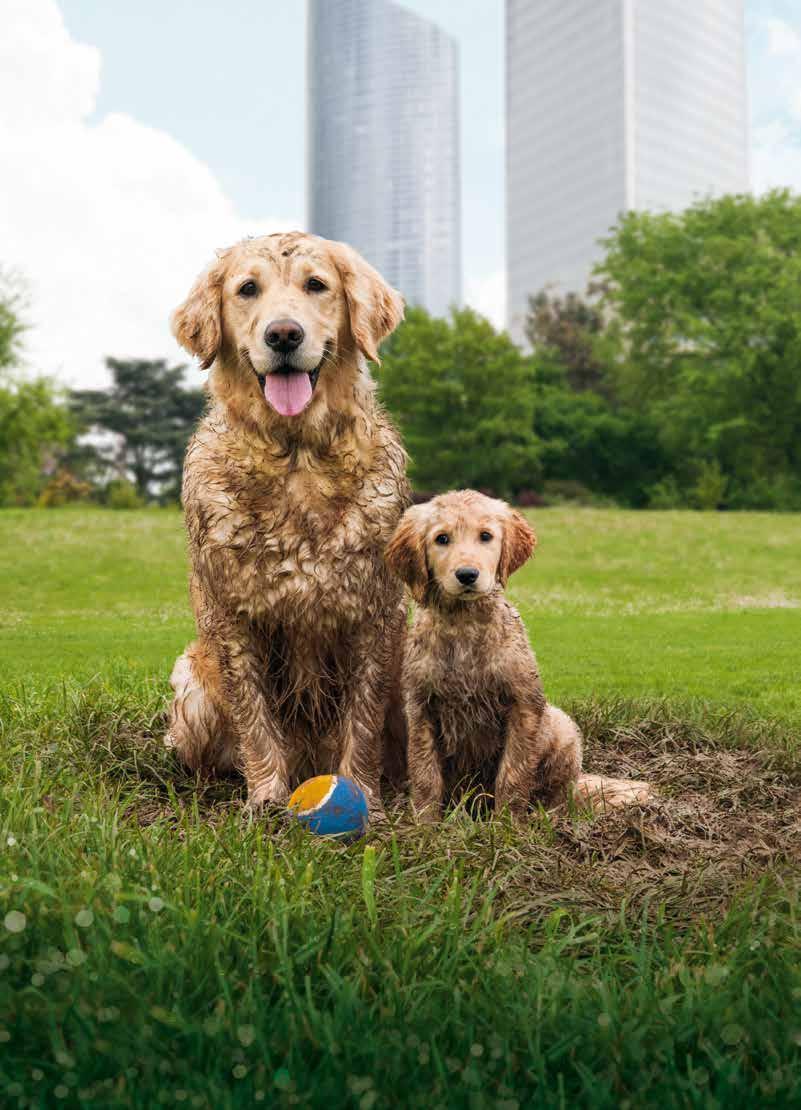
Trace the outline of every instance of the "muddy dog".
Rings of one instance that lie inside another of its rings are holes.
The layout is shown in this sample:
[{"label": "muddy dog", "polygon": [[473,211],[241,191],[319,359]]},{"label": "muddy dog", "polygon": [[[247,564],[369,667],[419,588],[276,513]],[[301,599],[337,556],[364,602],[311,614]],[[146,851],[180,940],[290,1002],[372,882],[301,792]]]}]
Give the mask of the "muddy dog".
[{"label": "muddy dog", "polygon": [[502,594],[509,576],[532,556],[536,536],[524,517],[504,503],[470,490],[445,494],[406,512],[387,549],[387,565],[407,584],[418,607],[406,644],[402,672],[402,689],[408,729],[408,758],[413,808],[423,820],[438,820],[443,802],[459,784],[469,781],[494,798],[496,811],[506,807],[519,818],[535,803],[558,804],[574,791],[582,798],[600,805],[646,800],[647,784],[582,775],[582,737],[576,724],[566,713],[546,701],[537,666],[521,617]]},{"label": "muddy dog", "polygon": [[338,771],[358,781],[378,814],[383,732],[391,684],[397,672],[405,623],[401,585],[384,564],[383,552],[408,502],[404,449],[391,422],[377,403],[366,360],[378,360],[378,345],[402,320],[403,300],[353,249],[299,232],[246,240],[220,253],[173,315],[173,333],[210,373],[211,408],[187,448],[182,495],[192,561],[190,588],[198,637],[177,660],[171,678],[174,693],[166,741],[191,768],[241,769],[246,779],[250,807],[285,803],[294,785],[313,774]]}]

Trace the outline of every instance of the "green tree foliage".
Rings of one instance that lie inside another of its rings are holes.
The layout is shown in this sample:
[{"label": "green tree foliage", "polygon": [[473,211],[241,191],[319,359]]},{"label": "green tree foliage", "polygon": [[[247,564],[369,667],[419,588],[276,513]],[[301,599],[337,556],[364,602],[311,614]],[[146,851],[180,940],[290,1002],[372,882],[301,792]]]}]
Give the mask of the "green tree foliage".
[{"label": "green tree foliage", "polygon": [[20,353],[20,341],[25,330],[22,314],[22,298],[18,281],[4,271],[0,271],[0,505],[30,505],[35,503],[74,432],[74,426],[55,389],[46,379],[25,380],[18,372]]},{"label": "green tree foliage", "polygon": [[541,474],[540,447],[533,430],[534,402],[534,368],[505,333],[498,334],[488,321],[470,309],[456,310],[448,320],[433,318],[420,308],[411,308],[404,324],[382,348],[383,363],[378,373],[381,397],[401,428],[410,457],[410,474],[416,488],[433,491],[462,486],[483,488],[505,497],[537,484]]},{"label": "green tree foliage", "polygon": [[592,391],[608,395],[609,383],[605,365],[599,354],[599,341],[604,332],[604,317],[598,305],[571,292],[562,298],[544,290],[529,298],[529,306],[524,325],[524,335],[538,356],[561,367],[564,372],[565,384],[575,392]]},{"label": "green tree foliage", "polygon": [[21,338],[25,330],[22,311],[22,297],[19,280],[0,266],[0,372],[17,364],[19,356]]},{"label": "green tree foliage", "polygon": [[105,361],[112,377],[112,385],[106,390],[75,390],[70,395],[71,408],[83,426],[95,432],[113,434],[112,442],[91,448],[98,463],[118,479],[133,478],[136,496],[144,500],[152,499],[171,500],[179,496],[184,452],[189,438],[204,408],[205,402],[202,390],[185,388],[184,384],[185,366],[168,367],[165,360],[125,360],[109,358]]},{"label": "green tree foliage", "polygon": [[42,378],[33,381],[15,380],[7,376],[0,383],[0,505],[31,505],[35,503],[74,433],[74,423],[51,384]]},{"label": "green tree foliage", "polygon": [[604,396],[591,391],[575,392],[567,383],[564,369],[539,362],[534,415],[534,430],[543,447],[542,455],[543,477],[547,483],[578,482],[589,490],[632,507],[642,507],[648,503],[651,489],[671,467],[671,461],[659,439],[658,429],[650,416],[638,414],[627,408],[613,408]]},{"label": "green tree foliage", "polygon": [[781,190],[762,197],[732,196],[703,201],[679,214],[629,213],[622,218],[607,243],[607,254],[598,271],[607,286],[603,306],[610,312],[614,375],[621,395],[632,410],[655,421],[662,445],[675,460],[677,486],[688,491],[688,499],[707,504],[724,495],[729,506],[801,507],[801,198]]}]

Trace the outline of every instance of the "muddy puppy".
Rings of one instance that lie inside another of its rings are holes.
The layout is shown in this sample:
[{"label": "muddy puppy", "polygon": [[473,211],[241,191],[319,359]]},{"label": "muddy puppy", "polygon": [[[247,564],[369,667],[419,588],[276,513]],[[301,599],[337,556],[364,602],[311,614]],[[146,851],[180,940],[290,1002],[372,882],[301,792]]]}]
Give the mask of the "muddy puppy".
[{"label": "muddy puppy", "polygon": [[412,800],[416,813],[425,820],[437,820],[443,803],[460,784],[471,783],[494,797],[496,812],[506,807],[518,817],[539,801],[548,806],[563,800],[581,772],[582,743],[578,727],[564,712],[546,702],[537,666],[521,617],[502,594],[508,577],[529,559],[536,543],[535,533],[522,515],[504,503],[473,491],[450,492],[406,511],[385,553],[388,566],[407,584],[418,606],[405,646],[402,687],[408,728],[408,753]]}]

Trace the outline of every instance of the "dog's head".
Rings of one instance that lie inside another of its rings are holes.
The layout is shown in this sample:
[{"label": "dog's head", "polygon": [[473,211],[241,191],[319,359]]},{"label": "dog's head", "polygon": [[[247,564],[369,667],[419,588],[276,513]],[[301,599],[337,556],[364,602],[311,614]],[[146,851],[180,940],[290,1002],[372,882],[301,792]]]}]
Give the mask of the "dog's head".
[{"label": "dog's head", "polygon": [[259,392],[268,411],[284,420],[301,420],[304,414],[322,406],[336,409],[348,396],[363,364],[358,354],[377,362],[379,343],[398,325],[403,315],[403,300],[358,253],[346,245],[295,232],[247,240],[219,253],[217,260],[198,278],[184,303],[172,315],[172,331],[180,344],[199,359],[204,370],[216,362],[228,379],[226,394],[242,389]]},{"label": "dog's head", "polygon": [[385,557],[388,565],[409,587],[416,600],[471,602],[491,594],[498,584],[505,586],[508,576],[525,563],[532,553],[536,543],[534,531],[522,515],[503,502],[470,490],[447,493],[406,511],[386,550]]}]

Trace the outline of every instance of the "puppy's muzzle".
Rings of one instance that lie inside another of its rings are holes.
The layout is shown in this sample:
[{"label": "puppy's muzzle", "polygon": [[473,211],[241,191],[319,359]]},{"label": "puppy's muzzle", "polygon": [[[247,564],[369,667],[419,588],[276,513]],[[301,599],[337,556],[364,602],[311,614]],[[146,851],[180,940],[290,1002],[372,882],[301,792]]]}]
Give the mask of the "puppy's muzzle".
[{"label": "puppy's muzzle", "polygon": [[455,576],[460,584],[466,587],[473,586],[479,577],[479,570],[472,567],[459,567],[454,572]]}]

